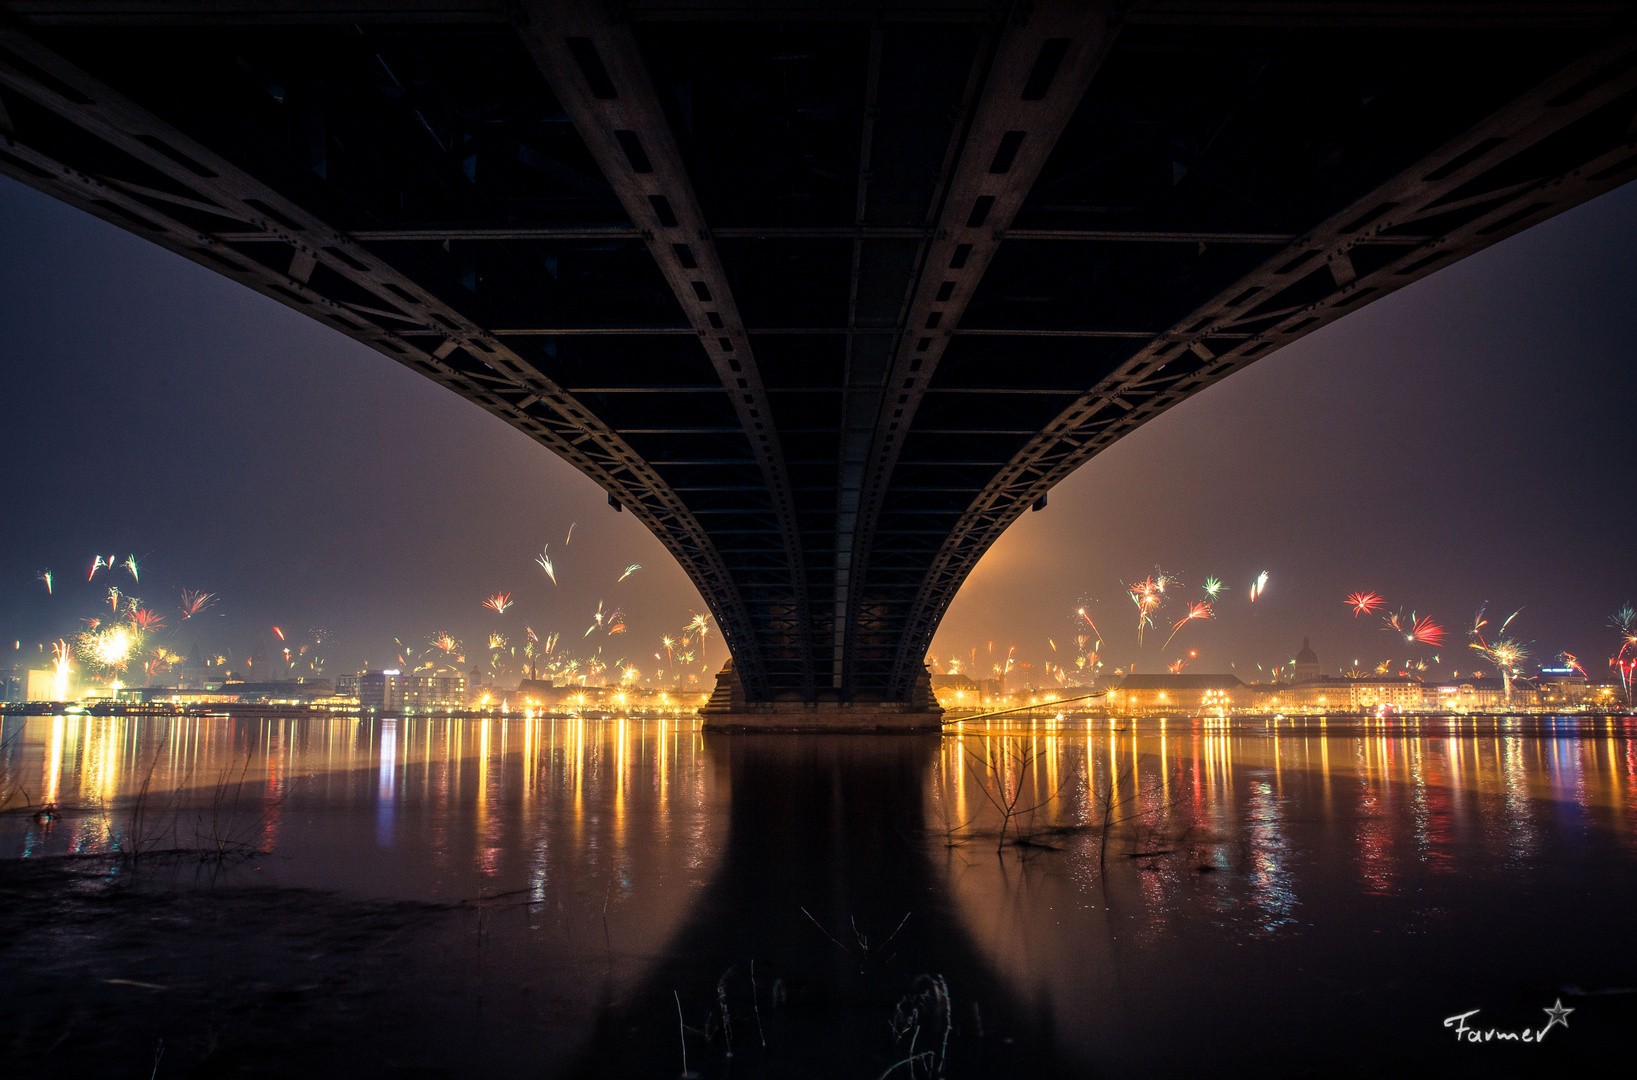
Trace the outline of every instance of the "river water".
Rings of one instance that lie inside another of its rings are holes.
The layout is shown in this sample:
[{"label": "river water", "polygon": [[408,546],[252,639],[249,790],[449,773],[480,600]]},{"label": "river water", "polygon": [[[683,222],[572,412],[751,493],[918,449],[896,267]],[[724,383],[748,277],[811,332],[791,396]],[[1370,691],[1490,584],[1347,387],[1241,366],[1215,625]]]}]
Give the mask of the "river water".
[{"label": "river water", "polygon": [[0,946],[0,1050],[39,1075],[284,1075],[487,1076],[951,1076],[1574,1076],[1628,1061],[1637,1033],[1637,742],[1629,719],[1460,717],[1406,722],[1040,721],[988,726],[945,736],[706,735],[693,718],[362,719],[330,716],[169,718],[9,717],[4,725]]}]

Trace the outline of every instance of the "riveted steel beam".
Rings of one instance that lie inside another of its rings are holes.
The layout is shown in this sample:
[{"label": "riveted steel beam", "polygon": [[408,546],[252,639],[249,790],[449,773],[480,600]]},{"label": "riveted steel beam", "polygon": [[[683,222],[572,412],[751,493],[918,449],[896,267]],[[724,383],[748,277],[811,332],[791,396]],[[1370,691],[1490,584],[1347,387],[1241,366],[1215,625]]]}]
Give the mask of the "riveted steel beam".
[{"label": "riveted steel beam", "polygon": [[[0,171],[135,233],[323,322],[469,399],[544,444],[602,486],[652,530],[698,585],[731,649],[752,640],[752,620],[711,537],[653,467],[581,403],[495,337],[343,233],[21,32],[0,28],[0,46],[30,68],[27,72],[0,58],[0,88],[32,101],[61,123],[163,175],[219,217],[254,225],[269,242],[280,242],[290,249],[289,269],[283,273],[166,214],[167,200],[144,199],[125,185],[49,155],[28,141],[28,130],[0,133]],[[320,264],[379,303],[364,305],[330,298],[310,283],[311,271]],[[441,330],[441,343],[429,349],[399,331],[407,327]],[[751,649],[743,678],[761,680],[757,654]]]},{"label": "riveted steel beam", "polygon": [[[375,242],[443,241],[582,240],[643,239],[643,229],[629,225],[480,227],[455,225],[353,230],[350,235],[358,241]],[[1007,230],[1007,238],[1068,242],[1222,244],[1285,244],[1294,238],[1291,234],[1226,230],[1154,230],[1091,228],[1036,228]],[[935,235],[935,227],[902,227],[868,226],[861,223],[854,226],[730,226],[710,229],[713,239],[812,240],[929,239]],[[262,239],[260,233],[221,233],[223,239],[243,241]],[[860,181],[861,200],[867,195],[868,179]],[[866,124],[866,138],[873,136],[873,126]]]},{"label": "riveted steel beam", "polygon": [[[1618,0],[1142,0],[1128,5],[1130,21],[1158,25],[1209,26],[1467,28],[1471,29],[1602,26],[1629,14],[1629,5]],[[247,26],[387,24],[498,23],[507,21],[515,6],[507,0],[6,0],[5,11],[24,24],[58,26],[203,25]],[[994,0],[629,0],[619,8],[629,19],[647,22],[841,21],[846,22],[986,22],[995,16]]]},{"label": "riveted steel beam", "polygon": [[[799,648],[807,668],[802,687],[806,699],[813,699],[814,682],[806,605],[806,579],[800,534],[782,450],[763,382],[730,285],[677,146],[630,28],[611,19],[603,6],[586,0],[532,0],[523,7],[520,34],[627,213],[643,231],[643,239],[694,328],[733,405],[763,473],[767,493],[784,537],[791,595],[797,598]],[[742,675],[747,693],[760,700],[767,689]]]},{"label": "riveted steel beam", "polygon": [[[1273,255],[1261,267],[1185,317],[1075,399],[993,477],[945,539],[920,586],[893,668],[893,688],[902,689],[914,677],[938,622],[976,562],[1010,524],[1055,484],[1123,436],[1177,403],[1276,349],[1435,271],[1637,177],[1637,37],[1625,36],[1570,66]],[[1442,222],[1442,231],[1360,271],[1352,256],[1368,239],[1422,233],[1430,221]]]},{"label": "riveted steel beam", "polygon": [[[850,537],[853,583],[848,599],[847,625],[856,634],[869,584],[868,562],[877,524],[907,431],[945,348],[1006,231],[1112,45],[1116,32],[1108,4],[1052,0],[1016,10],[1001,32],[984,86],[968,124],[964,143],[942,187],[934,237],[923,249],[918,279],[900,326],[902,331],[876,418],[857,503],[857,527]],[[890,699],[900,701],[909,689],[894,685]]]}]

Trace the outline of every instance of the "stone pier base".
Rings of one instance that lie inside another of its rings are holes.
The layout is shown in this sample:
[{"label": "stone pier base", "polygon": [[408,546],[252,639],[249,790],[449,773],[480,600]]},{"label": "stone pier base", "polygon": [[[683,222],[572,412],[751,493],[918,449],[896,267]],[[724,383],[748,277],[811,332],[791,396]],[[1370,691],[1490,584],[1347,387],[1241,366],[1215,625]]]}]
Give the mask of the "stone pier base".
[{"label": "stone pier base", "polygon": [[930,676],[919,681],[909,703],[817,701],[747,702],[730,660],[717,676],[717,686],[708,703],[699,710],[705,731],[725,732],[840,733],[925,733],[942,731],[943,712],[930,691]]}]

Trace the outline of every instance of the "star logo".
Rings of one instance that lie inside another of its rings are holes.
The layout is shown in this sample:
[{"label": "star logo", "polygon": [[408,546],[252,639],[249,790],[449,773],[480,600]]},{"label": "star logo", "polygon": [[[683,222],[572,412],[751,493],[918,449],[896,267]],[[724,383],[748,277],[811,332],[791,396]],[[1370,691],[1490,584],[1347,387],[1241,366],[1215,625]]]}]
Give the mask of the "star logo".
[{"label": "star logo", "polygon": [[1577,1010],[1563,1007],[1559,997],[1552,1008],[1545,1008],[1542,1010],[1548,1014],[1549,1021],[1547,1026],[1548,1030],[1553,1024],[1561,1024],[1567,1028],[1567,1015]]}]

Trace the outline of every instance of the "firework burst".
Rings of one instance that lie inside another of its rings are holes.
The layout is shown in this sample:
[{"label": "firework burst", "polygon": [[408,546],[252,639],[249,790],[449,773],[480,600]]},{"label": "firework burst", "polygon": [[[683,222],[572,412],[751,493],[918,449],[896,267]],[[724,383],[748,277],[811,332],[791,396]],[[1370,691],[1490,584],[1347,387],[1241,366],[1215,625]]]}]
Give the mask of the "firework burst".
[{"label": "firework burst", "polygon": [[1192,621],[1212,619],[1214,614],[1212,605],[1209,601],[1191,604],[1186,614],[1174,624],[1172,631],[1162,646],[1162,653],[1183,626]]},{"label": "firework burst", "polygon": [[211,605],[216,598],[212,593],[183,589],[181,595],[181,602],[182,622],[200,613]]},{"label": "firework burst", "polygon": [[1166,589],[1172,580],[1168,575],[1158,571],[1139,582],[1127,586],[1128,595],[1137,610],[1137,634],[1139,647],[1143,644],[1145,629],[1154,625],[1154,615],[1163,603]]},{"label": "firework burst", "polygon": [[497,592],[485,599],[482,603],[482,607],[493,610],[498,614],[503,614],[512,604],[510,593],[501,593]]},{"label": "firework burst", "polygon": [[557,583],[553,563],[549,555],[549,545],[546,545],[543,549],[541,554],[536,557],[535,561],[543,569],[555,587]]},{"label": "firework burst", "polygon": [[1511,702],[1511,685],[1528,653],[1521,643],[1505,635],[1506,629],[1522,610],[1516,611],[1503,622],[1494,639],[1487,638],[1483,633],[1484,627],[1488,625],[1484,617],[1485,607],[1481,606],[1475,616],[1469,647],[1483,656],[1501,672],[1506,700]]},{"label": "firework burst", "polygon": [[1411,620],[1406,636],[1408,641],[1434,647],[1442,646],[1447,631],[1429,617],[1416,618],[1412,612]]},{"label": "firework burst", "polygon": [[1403,636],[1406,643],[1425,645],[1433,647],[1441,646],[1447,633],[1444,627],[1428,617],[1420,617],[1413,611],[1407,616],[1400,610],[1383,617],[1383,630],[1397,633]]},{"label": "firework burst", "polygon": [[1092,630],[1096,643],[1094,647],[1100,648],[1102,639],[1100,633],[1084,607],[1078,608],[1078,615],[1087,625]]},{"label": "firework burst", "polygon": [[1381,596],[1373,592],[1356,592],[1351,594],[1346,598],[1345,603],[1352,608],[1355,618],[1365,613],[1373,613],[1383,606],[1385,601]]},{"label": "firework burst", "polygon": [[67,688],[73,653],[73,648],[67,641],[60,639],[53,645],[54,679],[54,690],[55,700],[62,701],[67,699]]},{"label": "firework burst", "polygon": [[1610,626],[1618,632],[1621,640],[1621,646],[1616,656],[1610,659],[1610,665],[1615,668],[1621,682],[1623,692],[1629,706],[1632,700],[1633,675],[1637,673],[1637,609],[1627,603],[1610,617]]},{"label": "firework burst", "polygon": [[1262,596],[1265,591],[1270,575],[1268,571],[1262,571],[1253,584],[1250,590],[1250,600],[1253,603]]},{"label": "firework burst", "polygon": [[116,675],[124,671],[140,646],[140,630],[123,623],[119,623],[105,627],[88,629],[80,634],[76,640],[76,652],[92,666],[109,675]]}]

